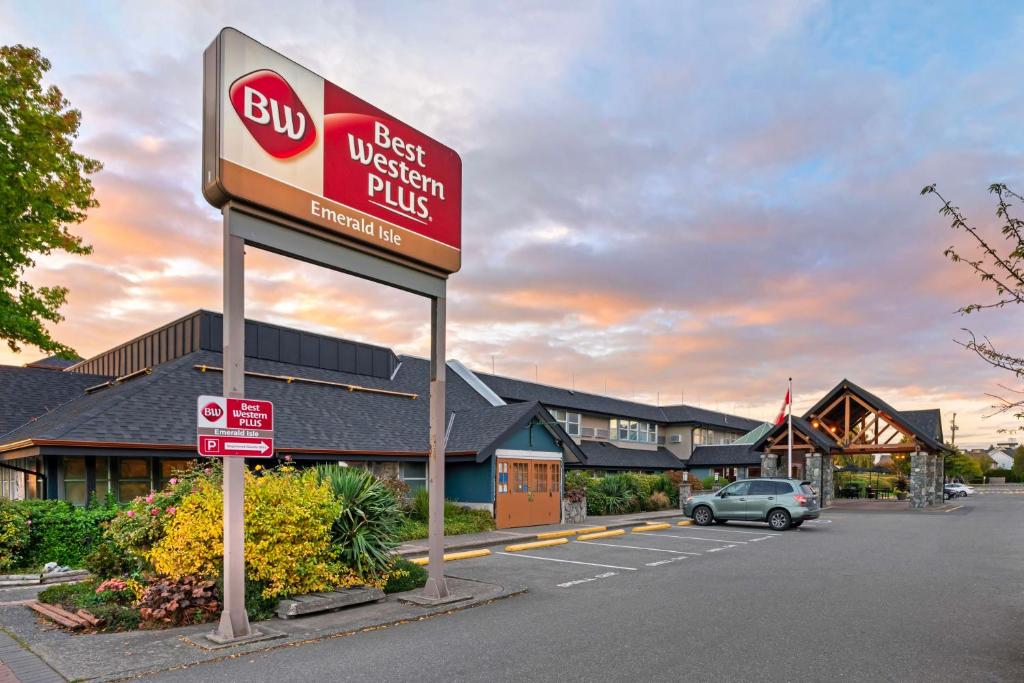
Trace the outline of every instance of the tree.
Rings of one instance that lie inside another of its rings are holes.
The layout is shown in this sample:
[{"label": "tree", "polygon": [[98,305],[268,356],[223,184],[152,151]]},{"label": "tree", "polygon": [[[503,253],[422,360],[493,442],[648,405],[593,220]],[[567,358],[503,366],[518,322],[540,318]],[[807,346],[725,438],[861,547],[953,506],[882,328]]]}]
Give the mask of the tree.
[{"label": "tree", "polygon": [[1024,481],[1024,446],[1018,446],[1013,455],[1013,461],[1012,472],[1017,481]]},{"label": "tree", "polygon": [[74,350],[52,338],[43,323],[58,323],[64,319],[59,310],[66,300],[68,289],[61,286],[33,286],[24,280],[26,271],[35,265],[34,257],[58,250],[74,254],[88,254],[92,249],[67,228],[86,220],[87,210],[98,205],[89,176],[101,168],[101,163],[75,151],[73,145],[78,133],[81,117],[54,84],[44,88],[42,78],[51,65],[36,48],[0,45],[0,336],[13,351],[19,351],[24,343],[61,356],[74,356]]},{"label": "tree", "polygon": [[[971,303],[960,308],[959,312],[966,315],[985,309],[1002,308],[1011,304],[1024,304],[1024,221],[1011,213],[1012,201],[1024,201],[1023,197],[1004,184],[996,183],[989,186],[989,192],[997,197],[996,215],[1003,224],[999,227],[1006,244],[1001,244],[986,237],[982,229],[969,221],[958,206],[954,205],[938,192],[935,184],[923,187],[921,195],[934,194],[942,202],[941,215],[951,218],[951,229],[965,232],[973,239],[977,253],[974,258],[965,257],[951,245],[944,253],[952,262],[964,264],[995,290],[996,299],[985,303]],[[970,339],[957,342],[989,364],[1012,373],[1017,380],[1024,378],[1024,357],[998,350],[987,336],[980,339],[970,330],[964,329]],[[1012,397],[989,395],[997,401],[994,414],[1009,413],[1019,419],[1024,419],[1024,390],[1001,385]]]},{"label": "tree", "polygon": [[944,459],[944,472],[946,477],[953,479],[959,478],[965,481],[972,481],[980,479],[984,476],[978,462],[960,450],[956,450],[951,453],[946,455]]}]

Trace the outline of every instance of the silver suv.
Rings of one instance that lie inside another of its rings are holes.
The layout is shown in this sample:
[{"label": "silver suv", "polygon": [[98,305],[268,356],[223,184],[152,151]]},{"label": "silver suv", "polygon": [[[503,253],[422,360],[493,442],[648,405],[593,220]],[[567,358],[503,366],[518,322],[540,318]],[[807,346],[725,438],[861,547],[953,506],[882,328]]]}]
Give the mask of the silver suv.
[{"label": "silver suv", "polygon": [[731,520],[767,522],[773,530],[780,531],[799,526],[806,520],[819,518],[820,510],[817,495],[808,481],[779,478],[760,478],[736,481],[717,492],[688,497],[684,505],[684,514],[692,518],[696,524],[704,526],[713,523],[721,524]]}]

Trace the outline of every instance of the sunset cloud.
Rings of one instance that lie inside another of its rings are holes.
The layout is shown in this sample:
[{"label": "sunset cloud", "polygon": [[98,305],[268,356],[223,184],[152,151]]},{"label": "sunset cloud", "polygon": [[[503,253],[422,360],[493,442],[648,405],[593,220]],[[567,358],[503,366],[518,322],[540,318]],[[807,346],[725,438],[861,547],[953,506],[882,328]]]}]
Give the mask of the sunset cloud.
[{"label": "sunset cloud", "polygon": [[[768,419],[778,410],[787,377],[793,376],[802,410],[845,375],[901,408],[939,407],[958,416],[960,442],[989,444],[1012,419],[981,419],[1004,377],[953,344],[970,325],[1012,348],[1024,335],[1021,315],[999,310],[964,319],[954,313],[963,304],[992,298],[976,278],[942,258],[945,247],[961,242],[918,189],[935,181],[978,221],[994,226],[993,204],[983,190],[993,180],[1022,183],[1024,94],[1007,85],[1020,79],[1024,20],[1018,7],[892,9],[888,4],[817,3],[517,4],[514,9],[459,3],[310,3],[217,5],[193,3],[81,6],[74,2],[0,7],[0,40],[36,45],[55,63],[51,76],[84,116],[81,148],[106,163],[95,179],[100,206],[78,230],[95,249],[91,256],[41,258],[30,279],[72,288],[58,337],[88,356],[198,307],[220,310],[221,221],[200,194],[201,53],[222,25],[236,26],[461,151],[464,164],[464,268],[449,281],[449,355],[483,370],[661,403],[688,402]],[[248,316],[392,346],[401,353],[428,354],[428,303],[417,297],[250,249],[246,282]],[[18,356],[2,350],[0,362],[24,363],[40,355],[32,349]]]}]

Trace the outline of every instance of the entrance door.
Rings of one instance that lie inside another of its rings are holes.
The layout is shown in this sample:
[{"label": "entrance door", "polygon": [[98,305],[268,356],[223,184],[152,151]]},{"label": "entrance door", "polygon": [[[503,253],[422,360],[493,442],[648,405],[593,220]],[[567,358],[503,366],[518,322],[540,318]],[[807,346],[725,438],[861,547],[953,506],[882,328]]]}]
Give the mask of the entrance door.
[{"label": "entrance door", "polygon": [[748,492],[752,482],[750,481],[744,481],[732,484],[722,491],[722,498],[718,505],[720,516],[723,518],[740,520],[749,518],[749,513],[747,504]]},{"label": "entrance door", "polygon": [[496,469],[495,519],[498,528],[506,528],[559,523],[561,516],[561,461],[506,458],[498,458]]}]

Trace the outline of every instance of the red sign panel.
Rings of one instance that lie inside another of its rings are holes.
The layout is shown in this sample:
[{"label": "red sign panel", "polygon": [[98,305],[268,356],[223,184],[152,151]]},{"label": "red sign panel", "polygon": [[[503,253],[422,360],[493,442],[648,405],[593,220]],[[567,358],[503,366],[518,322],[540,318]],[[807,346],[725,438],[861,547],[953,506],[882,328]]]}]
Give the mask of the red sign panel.
[{"label": "red sign panel", "polygon": [[207,396],[199,396],[197,402],[197,446],[199,454],[205,456],[271,457],[274,452],[273,427],[273,404],[268,401]]}]

